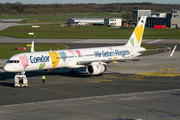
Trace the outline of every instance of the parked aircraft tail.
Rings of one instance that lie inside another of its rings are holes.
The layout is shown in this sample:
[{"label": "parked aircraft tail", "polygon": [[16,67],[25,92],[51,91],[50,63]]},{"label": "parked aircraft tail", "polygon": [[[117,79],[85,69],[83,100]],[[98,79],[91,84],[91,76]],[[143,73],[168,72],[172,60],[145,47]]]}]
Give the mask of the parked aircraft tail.
[{"label": "parked aircraft tail", "polygon": [[142,16],[138,23],[131,36],[127,44],[126,45],[126,46],[139,47],[141,46],[142,39],[144,31],[146,20],[147,16]]}]

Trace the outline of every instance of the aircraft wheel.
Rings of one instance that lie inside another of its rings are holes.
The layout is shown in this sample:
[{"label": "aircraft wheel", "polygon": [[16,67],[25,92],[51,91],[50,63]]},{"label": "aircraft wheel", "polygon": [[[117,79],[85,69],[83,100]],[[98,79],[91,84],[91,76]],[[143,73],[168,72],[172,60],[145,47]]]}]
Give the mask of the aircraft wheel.
[{"label": "aircraft wheel", "polygon": [[103,76],[103,73],[100,73],[99,76]]},{"label": "aircraft wheel", "polygon": [[72,71],[69,71],[69,75],[72,75]]},{"label": "aircraft wheel", "polygon": [[74,71],[74,74],[77,75],[78,73],[78,71]]},{"label": "aircraft wheel", "polygon": [[69,71],[69,75],[77,75],[78,73],[78,71]]}]

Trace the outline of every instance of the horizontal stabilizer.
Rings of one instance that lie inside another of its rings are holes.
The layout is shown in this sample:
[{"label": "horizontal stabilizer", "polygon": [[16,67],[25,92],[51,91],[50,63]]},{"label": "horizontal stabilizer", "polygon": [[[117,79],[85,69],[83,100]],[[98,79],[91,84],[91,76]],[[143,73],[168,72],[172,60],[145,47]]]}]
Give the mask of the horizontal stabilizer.
[{"label": "horizontal stabilizer", "polygon": [[175,50],[177,46],[176,44],[175,46],[171,53],[169,57],[172,57],[174,54]]}]

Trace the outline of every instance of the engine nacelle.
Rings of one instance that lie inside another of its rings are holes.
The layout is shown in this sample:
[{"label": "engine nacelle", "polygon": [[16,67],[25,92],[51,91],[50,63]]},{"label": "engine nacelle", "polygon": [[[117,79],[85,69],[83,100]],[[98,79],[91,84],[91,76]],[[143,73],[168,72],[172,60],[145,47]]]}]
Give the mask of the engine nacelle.
[{"label": "engine nacelle", "polygon": [[87,72],[93,75],[97,75],[102,73],[106,71],[107,69],[105,65],[101,64],[89,64],[88,66],[87,64],[86,70]]}]

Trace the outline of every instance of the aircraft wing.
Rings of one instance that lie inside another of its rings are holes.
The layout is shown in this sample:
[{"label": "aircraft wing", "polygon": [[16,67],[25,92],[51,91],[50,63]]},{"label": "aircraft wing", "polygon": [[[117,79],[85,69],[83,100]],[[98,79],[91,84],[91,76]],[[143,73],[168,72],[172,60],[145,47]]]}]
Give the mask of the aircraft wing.
[{"label": "aircraft wing", "polygon": [[133,61],[148,60],[157,59],[155,60],[160,59],[165,59],[169,57],[172,57],[174,53],[177,46],[176,44],[172,51],[170,55],[169,56],[159,57],[144,57],[130,58],[116,59],[111,59],[103,60],[105,59],[101,60],[89,60],[85,61],[87,60],[83,61],[77,61],[77,65],[87,65],[94,62],[99,62],[110,63],[114,61],[119,62],[131,61],[129,60]]}]

